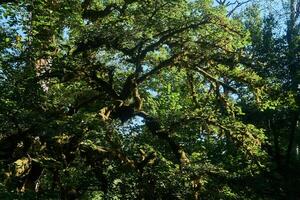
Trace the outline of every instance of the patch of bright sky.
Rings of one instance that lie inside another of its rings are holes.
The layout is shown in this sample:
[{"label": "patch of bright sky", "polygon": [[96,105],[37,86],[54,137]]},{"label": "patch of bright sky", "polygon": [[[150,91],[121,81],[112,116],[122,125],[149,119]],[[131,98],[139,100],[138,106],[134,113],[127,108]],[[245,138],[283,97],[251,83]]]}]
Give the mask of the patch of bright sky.
[{"label": "patch of bright sky", "polygon": [[142,117],[136,116],[135,117],[129,120],[123,124],[122,124],[118,127],[117,128],[118,132],[123,135],[136,135],[141,131],[141,127],[145,125],[144,119]]},{"label": "patch of bright sky", "polygon": [[287,11],[287,0],[266,0],[264,1],[259,1],[257,2],[261,9],[262,16],[266,17],[267,16],[271,14],[272,14],[275,19],[275,20],[277,23],[275,33],[276,35],[280,36],[286,33],[286,24],[289,15]]},{"label": "patch of bright sky", "polygon": [[63,30],[63,40],[67,41],[68,39],[69,41],[70,32],[70,28],[69,27],[65,27]]},{"label": "patch of bright sky", "polygon": [[[226,2],[230,3],[234,3],[226,9],[229,11],[232,10],[237,4],[235,3],[240,2],[240,3],[244,2],[247,2],[238,8],[236,9],[234,13],[239,14],[243,14],[241,13],[245,12],[246,8],[254,4],[258,5],[260,9],[261,15],[263,17],[267,16],[271,13],[275,19],[277,23],[276,29],[275,32],[276,35],[281,36],[285,34],[286,28],[286,23],[288,19],[289,14],[288,11],[288,0],[249,0],[251,1],[245,0],[227,0]],[[219,4],[214,0],[213,5],[214,6],[219,6]]]},{"label": "patch of bright sky", "polygon": [[[20,36],[23,37],[25,36],[25,32],[22,25],[20,23],[14,23],[14,25],[10,25],[10,21],[13,20],[11,17],[12,16],[6,16],[6,10],[1,4],[0,6],[0,27],[5,30],[15,32]],[[20,16],[25,13],[21,13],[14,16],[16,17],[15,20],[18,22],[22,19],[23,16]]]}]

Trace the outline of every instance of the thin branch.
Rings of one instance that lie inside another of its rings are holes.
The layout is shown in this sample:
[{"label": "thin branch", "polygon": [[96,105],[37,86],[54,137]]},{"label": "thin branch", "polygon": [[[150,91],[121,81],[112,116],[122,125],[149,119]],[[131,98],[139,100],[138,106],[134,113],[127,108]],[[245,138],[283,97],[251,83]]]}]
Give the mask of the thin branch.
[{"label": "thin branch", "polygon": [[189,25],[178,29],[172,30],[168,30],[163,32],[157,35],[163,34],[162,35],[158,40],[158,41],[151,44],[144,48],[141,52],[140,58],[143,59],[146,55],[149,52],[154,50],[160,45],[171,37],[177,34],[179,34],[187,30],[192,29],[198,28],[198,27],[207,23],[208,23],[208,19],[207,19],[200,22],[192,24]]},{"label": "thin branch", "polygon": [[139,78],[137,79],[137,83],[140,83],[144,81],[149,77],[160,72],[160,70],[164,68],[165,67],[169,66],[174,63],[174,60],[179,57],[180,53],[176,54],[173,55],[173,56],[168,59],[163,61],[157,66],[152,69],[152,70],[147,73],[143,75]]},{"label": "thin branch", "polygon": [[243,5],[250,2],[251,1],[253,0],[247,0],[242,2],[236,1],[235,4],[236,2],[236,6],[232,9],[229,11],[228,12],[227,17],[230,17],[235,11],[237,9]]}]

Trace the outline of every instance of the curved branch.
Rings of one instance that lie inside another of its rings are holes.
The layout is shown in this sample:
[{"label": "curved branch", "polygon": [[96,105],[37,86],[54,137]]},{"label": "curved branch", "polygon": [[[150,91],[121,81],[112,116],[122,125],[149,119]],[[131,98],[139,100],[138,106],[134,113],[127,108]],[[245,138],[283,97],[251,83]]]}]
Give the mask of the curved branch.
[{"label": "curved branch", "polygon": [[170,65],[174,63],[175,59],[179,57],[182,54],[180,53],[176,54],[175,54],[171,57],[169,59],[165,60],[158,64],[158,66],[154,67],[152,70],[138,78],[136,82],[139,83],[143,82],[144,81],[149,77],[160,72],[161,69]]},{"label": "curved branch", "polygon": [[119,95],[117,93],[113,88],[113,86],[109,83],[98,77],[95,72],[90,75],[88,75],[92,80],[96,86],[97,87],[101,86],[99,87],[102,89],[107,93],[114,99],[119,99]]},{"label": "curved branch", "polygon": [[[250,2],[252,0],[246,0],[242,2],[236,1],[235,2],[235,3],[231,3],[231,6],[232,5],[236,3],[236,5],[233,7],[235,8],[233,8],[228,12],[227,17],[230,17],[235,11],[236,10],[243,5]],[[228,7],[230,4],[227,5]]]},{"label": "curved branch", "polygon": [[157,35],[156,37],[160,37],[157,41],[151,44],[150,44],[144,48],[141,52],[140,57],[142,60],[146,55],[147,53],[154,50],[160,45],[164,42],[168,40],[170,38],[174,36],[190,29],[195,29],[202,25],[209,23],[209,21],[208,19],[204,19],[204,20],[197,23],[193,23],[178,29],[174,29],[168,30],[158,34]]},{"label": "curved branch", "polygon": [[168,143],[176,158],[178,162],[179,163],[183,166],[189,163],[189,159],[187,157],[185,152],[179,144],[177,143],[172,139],[167,131],[161,128],[161,126],[160,122],[156,119],[150,116],[146,113],[142,111],[135,113],[137,115],[145,119],[145,122],[147,127],[154,136],[155,134],[158,138],[163,140],[167,142]]},{"label": "curved branch", "polygon": [[231,91],[235,93],[237,93],[237,90],[231,86],[225,83],[224,82],[217,79],[210,74],[206,71],[203,69],[199,67],[196,67],[196,70],[201,73],[204,77],[208,78],[209,80],[221,85],[226,89]]},{"label": "curved branch", "polygon": [[79,148],[80,152],[89,157],[93,157],[97,159],[101,160],[104,158],[112,158],[120,160],[122,164],[126,165],[132,168],[135,168],[135,164],[134,160],[129,159],[121,150],[117,149],[112,149],[107,147],[99,146],[91,144],[85,143],[80,143]]},{"label": "curved branch", "polygon": [[96,21],[97,19],[106,17],[107,16],[114,10],[117,5],[115,4],[111,4],[107,6],[106,5],[105,9],[99,11],[97,10],[84,10],[83,14],[82,15],[83,18],[88,19],[92,21]]}]

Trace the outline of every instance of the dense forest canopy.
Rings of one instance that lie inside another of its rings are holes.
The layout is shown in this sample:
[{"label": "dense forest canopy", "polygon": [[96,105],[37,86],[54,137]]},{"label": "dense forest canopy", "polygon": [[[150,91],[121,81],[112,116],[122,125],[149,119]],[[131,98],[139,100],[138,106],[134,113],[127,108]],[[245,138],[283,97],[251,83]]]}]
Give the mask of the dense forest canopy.
[{"label": "dense forest canopy", "polygon": [[299,199],[300,171],[300,132],[299,128],[300,84],[300,68],[299,64],[300,40],[299,26],[300,10],[300,0],[273,1],[187,0],[22,0],[18,1],[6,0],[0,2],[0,174],[0,199],[7,199],[235,199]]}]

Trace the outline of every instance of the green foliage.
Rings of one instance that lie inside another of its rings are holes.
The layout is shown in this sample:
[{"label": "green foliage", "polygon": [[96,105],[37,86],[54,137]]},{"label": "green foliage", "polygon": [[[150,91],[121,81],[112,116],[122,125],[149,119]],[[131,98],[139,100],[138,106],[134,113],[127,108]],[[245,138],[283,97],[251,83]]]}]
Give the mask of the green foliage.
[{"label": "green foliage", "polygon": [[[266,178],[273,166],[265,147],[270,145],[271,136],[265,122],[270,114],[280,112],[279,118],[285,116],[281,112],[298,109],[294,89],[278,94],[284,86],[288,76],[282,76],[281,61],[277,59],[284,45],[273,34],[274,21],[272,17],[261,20],[257,7],[248,9],[245,19],[238,20],[227,17],[224,7],[215,7],[212,1],[158,0],[139,1],[135,0],[105,1],[80,0],[66,1],[35,0],[33,5],[28,1],[0,5],[2,16],[9,16],[0,28],[0,58],[0,165],[1,170],[0,195],[10,199],[201,199],[272,199],[273,195],[263,191],[271,188]],[[252,116],[263,113],[261,121]],[[285,129],[280,129],[280,135],[284,134]],[[288,108],[283,104],[287,102],[288,97]]]}]

